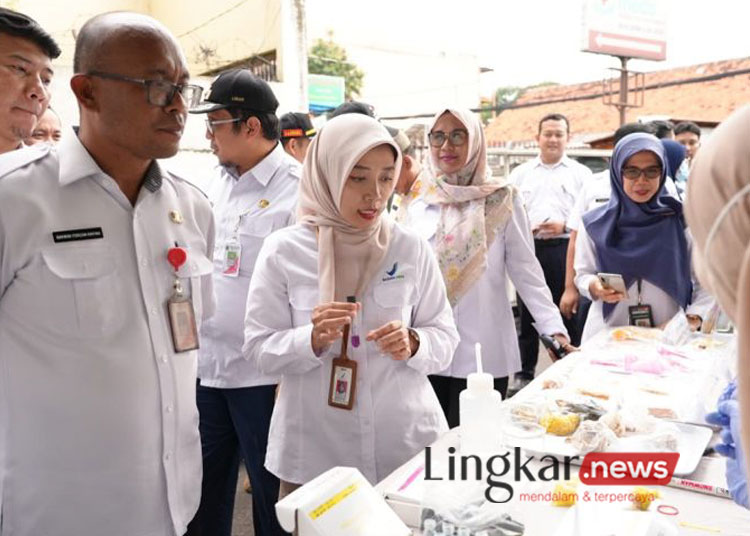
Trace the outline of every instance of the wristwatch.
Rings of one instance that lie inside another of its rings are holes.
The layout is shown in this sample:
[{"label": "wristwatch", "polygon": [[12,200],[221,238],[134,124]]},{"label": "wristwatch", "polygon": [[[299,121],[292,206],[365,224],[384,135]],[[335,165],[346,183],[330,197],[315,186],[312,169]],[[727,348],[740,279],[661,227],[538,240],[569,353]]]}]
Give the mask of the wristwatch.
[{"label": "wristwatch", "polygon": [[413,340],[415,349],[413,353],[412,353],[410,357],[416,354],[419,348],[420,344],[420,339],[419,335],[417,331],[411,328],[408,328],[410,342],[410,344]]}]

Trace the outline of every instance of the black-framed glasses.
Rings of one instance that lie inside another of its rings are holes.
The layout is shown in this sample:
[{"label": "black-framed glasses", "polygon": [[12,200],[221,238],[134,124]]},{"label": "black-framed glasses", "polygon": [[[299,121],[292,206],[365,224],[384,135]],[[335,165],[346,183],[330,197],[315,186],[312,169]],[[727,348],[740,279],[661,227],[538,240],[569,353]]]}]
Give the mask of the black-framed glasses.
[{"label": "black-framed glasses", "polygon": [[203,90],[201,86],[190,84],[174,84],[166,80],[150,79],[138,79],[118,74],[99,71],[91,71],[86,75],[107,79],[123,81],[140,84],[146,87],[147,99],[150,104],[155,106],[162,107],[169,105],[173,101],[178,91],[189,109],[199,105]]},{"label": "black-framed glasses", "polygon": [[653,180],[661,177],[662,171],[661,167],[657,166],[654,166],[646,168],[640,168],[632,166],[629,166],[622,169],[622,173],[624,177],[630,180],[637,180],[642,174],[646,179]]},{"label": "black-framed glasses", "polygon": [[468,138],[468,131],[464,129],[455,129],[448,133],[441,131],[433,131],[428,134],[428,137],[430,145],[437,148],[443,146],[447,139],[452,146],[460,146],[465,144]]},{"label": "black-framed glasses", "polygon": [[214,126],[217,125],[233,123],[242,121],[241,117],[226,119],[212,120],[206,116],[205,121],[206,127],[209,133],[212,135],[214,134]]}]

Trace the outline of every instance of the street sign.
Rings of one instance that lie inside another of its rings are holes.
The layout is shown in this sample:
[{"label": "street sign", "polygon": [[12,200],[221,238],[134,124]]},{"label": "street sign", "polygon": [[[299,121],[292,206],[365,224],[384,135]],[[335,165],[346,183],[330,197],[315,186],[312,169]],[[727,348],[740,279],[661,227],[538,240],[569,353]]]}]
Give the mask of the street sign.
[{"label": "street sign", "polygon": [[668,10],[668,0],[583,0],[583,51],[625,57],[661,61],[666,59],[666,41]]},{"label": "street sign", "polygon": [[344,102],[345,98],[345,77],[314,74],[308,76],[308,93],[309,111],[316,113],[321,113],[335,108]]}]

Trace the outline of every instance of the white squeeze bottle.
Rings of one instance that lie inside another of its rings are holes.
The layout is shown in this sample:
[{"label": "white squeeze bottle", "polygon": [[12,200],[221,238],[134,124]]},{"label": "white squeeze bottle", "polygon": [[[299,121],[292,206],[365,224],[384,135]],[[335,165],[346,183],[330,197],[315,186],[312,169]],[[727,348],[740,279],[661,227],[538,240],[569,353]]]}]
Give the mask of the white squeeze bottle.
[{"label": "white squeeze bottle", "polygon": [[460,421],[460,440],[461,454],[492,455],[500,453],[501,443],[501,407],[502,397],[500,393],[494,389],[494,382],[491,374],[483,372],[481,352],[481,344],[476,342],[475,353],[478,372],[469,374],[467,378],[467,388],[460,393],[459,405]]}]

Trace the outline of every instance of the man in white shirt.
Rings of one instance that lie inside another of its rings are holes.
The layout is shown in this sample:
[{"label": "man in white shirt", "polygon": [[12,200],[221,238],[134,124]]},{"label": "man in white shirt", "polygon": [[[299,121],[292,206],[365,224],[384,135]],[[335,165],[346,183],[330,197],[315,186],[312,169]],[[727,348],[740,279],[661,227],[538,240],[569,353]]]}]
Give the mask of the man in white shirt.
[{"label": "man in white shirt", "polygon": [[23,147],[23,140],[31,135],[34,128],[49,104],[49,88],[53,75],[51,60],[57,58],[61,51],[54,39],[31,18],[24,14],[0,7],[0,88],[0,153],[4,153]]},{"label": "man in white shirt", "polygon": [[13,152],[3,157],[0,179],[0,371],[0,506],[3,536],[37,536],[41,535],[182,536],[199,503],[201,460],[195,400],[197,328],[213,311],[211,273],[214,227],[209,201],[194,186],[161,168],[156,159],[176,154],[189,107],[200,100],[201,87],[190,85],[186,62],[175,38],[157,21],[141,14],[118,12],[93,17],[78,32],[71,86],[78,101],[81,121],[79,135],[70,134],[59,146]]},{"label": "man in white shirt", "polygon": [[[557,306],[564,291],[565,263],[569,234],[566,223],[583,184],[591,178],[591,170],[564,155],[569,135],[569,123],[566,117],[560,114],[550,114],[540,119],[537,139],[540,149],[539,156],[514,168],[509,180],[518,187],[525,205],[534,236],[535,251],[554,301]],[[515,375],[515,381],[509,390],[509,394],[515,393],[533,379],[539,351],[539,335],[532,325],[534,319],[519,296],[518,301],[521,320],[521,329],[518,337],[523,370]],[[578,346],[580,335],[572,319],[564,319],[572,344]]]},{"label": "man in white shirt", "polygon": [[212,182],[208,192],[217,218],[217,248],[215,253],[214,279],[217,301],[217,315],[203,325],[198,374],[200,381],[197,391],[204,470],[201,506],[189,533],[207,536],[230,536],[233,505],[240,458],[244,461],[252,486],[254,534],[272,535],[283,534],[275,515],[274,505],[278,498],[279,480],[264,467],[270,422],[279,376],[263,374],[252,361],[242,356],[246,299],[257,256],[266,237],[273,232],[294,222],[301,167],[285,150],[280,142],[279,121],[275,113],[279,104],[269,85],[244,68],[223,72],[213,83],[205,103],[190,113],[206,114],[207,137],[220,163],[219,174]]}]

